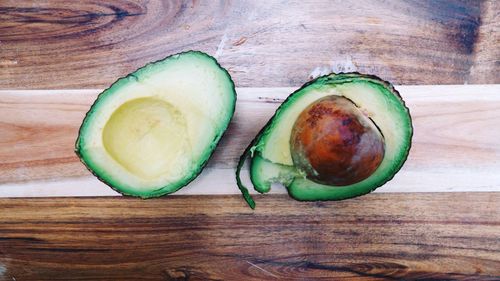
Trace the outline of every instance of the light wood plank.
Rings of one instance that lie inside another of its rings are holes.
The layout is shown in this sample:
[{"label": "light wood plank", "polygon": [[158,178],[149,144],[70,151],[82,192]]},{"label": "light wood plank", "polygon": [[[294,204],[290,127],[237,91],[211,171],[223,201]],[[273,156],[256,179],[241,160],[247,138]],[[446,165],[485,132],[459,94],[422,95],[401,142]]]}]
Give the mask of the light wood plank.
[{"label": "light wood plank", "polygon": [[[376,191],[383,192],[489,191],[500,191],[500,131],[496,130],[500,114],[500,85],[444,85],[440,86],[397,86],[412,112],[415,132],[412,149],[408,160],[402,170],[393,180]],[[0,172],[0,196],[7,197],[46,196],[105,196],[118,194],[90,175],[73,152],[77,131],[83,117],[99,90],[45,90],[41,91],[0,91]],[[191,184],[177,194],[234,194],[239,192],[234,182],[234,168],[241,153],[260,128],[272,115],[277,107],[294,88],[237,88],[238,98],[236,113],[230,127],[204,172]],[[287,192],[277,185],[272,191],[278,193]]]},{"label": "light wood plank", "polygon": [[259,205],[255,211],[250,210],[239,196],[176,196],[147,201],[129,198],[92,198],[0,199],[0,280],[76,280],[317,280],[412,280],[416,279],[437,280],[498,280],[500,276],[500,204],[500,193],[415,193],[411,194],[372,194],[359,198],[338,202],[299,203],[283,195],[263,196],[257,198]]},{"label": "light wood plank", "polygon": [[435,84],[500,83],[498,43],[500,39],[499,1],[374,1],[370,0],[344,1],[284,1],[277,0],[255,1],[178,1],[116,0],[111,2],[93,1],[77,1],[68,6],[67,1],[2,0],[0,4],[0,88],[31,89],[102,88],[124,75],[147,63],[181,51],[196,49],[217,56],[222,65],[227,68],[239,87],[258,87],[299,86],[310,74],[322,69],[337,71],[354,70],[375,74],[396,84]]}]

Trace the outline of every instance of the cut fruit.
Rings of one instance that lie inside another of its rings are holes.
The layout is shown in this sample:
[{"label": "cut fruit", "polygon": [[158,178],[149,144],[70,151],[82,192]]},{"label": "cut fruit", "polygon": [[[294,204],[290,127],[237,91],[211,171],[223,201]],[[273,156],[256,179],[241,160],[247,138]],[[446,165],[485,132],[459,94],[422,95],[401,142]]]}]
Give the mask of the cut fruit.
[{"label": "cut fruit", "polygon": [[247,157],[251,158],[251,179],[255,189],[260,192],[268,192],[272,183],[282,183],[294,199],[307,201],[322,200],[339,200],[354,197],[368,193],[392,179],[402,166],[406,159],[410,149],[413,130],[409,112],[400,96],[391,84],[374,76],[355,73],[343,73],[323,76],[308,83],[288,97],[242,155],[237,170],[237,182],[251,208],[255,204],[238,176]]},{"label": "cut fruit", "polygon": [[190,182],[201,172],[227,127],[234,113],[236,97],[235,86],[227,71],[218,64],[215,59],[201,52],[191,51],[170,56],[163,60],[152,63],[117,81],[109,88],[102,92],[92,106],[83,121],[76,144],[76,152],[88,169],[102,181],[120,193],[145,198],[161,196],[176,191]]}]

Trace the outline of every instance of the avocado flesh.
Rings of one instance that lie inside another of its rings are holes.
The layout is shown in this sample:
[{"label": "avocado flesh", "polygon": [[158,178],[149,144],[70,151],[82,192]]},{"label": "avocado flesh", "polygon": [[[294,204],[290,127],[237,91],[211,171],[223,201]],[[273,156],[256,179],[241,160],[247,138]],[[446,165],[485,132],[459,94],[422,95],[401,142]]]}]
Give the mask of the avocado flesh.
[{"label": "avocado flesh", "polygon": [[167,57],[163,60],[149,64],[124,78],[120,79],[100,94],[83,121],[76,144],[76,151],[85,165],[101,180],[122,194],[137,196],[145,198],[156,197],[176,191],[194,179],[201,171],[227,127],[234,112],[236,97],[234,85],[228,73],[212,57],[200,52],[191,51]]},{"label": "avocado flesh", "polygon": [[[274,182],[278,182],[286,186],[290,195],[297,200],[311,201],[320,200],[339,200],[358,196],[370,192],[391,179],[401,167],[405,161],[409,152],[413,130],[409,112],[396,90],[388,83],[374,76],[364,75],[358,73],[332,74],[321,77],[308,83],[288,97],[286,101],[278,108],[275,114],[252,143],[250,150],[254,152],[251,162],[251,181],[259,192],[259,186],[265,187]],[[297,170],[294,166],[290,150],[290,138],[294,123],[302,111],[312,103],[324,97],[333,95],[343,96],[351,101],[368,115],[383,135],[385,143],[385,154],[378,168],[367,178],[354,184],[342,186],[326,185],[317,183],[307,179],[305,174]],[[282,174],[287,171],[292,171],[293,181]],[[257,172],[266,169],[266,173]]]},{"label": "avocado flesh", "polygon": [[266,193],[270,191],[272,183],[280,183],[286,186],[292,183],[296,176],[299,176],[299,171],[292,166],[282,165],[270,162],[259,155],[255,155],[252,159],[250,171],[250,177],[255,189],[256,190],[261,193]]}]

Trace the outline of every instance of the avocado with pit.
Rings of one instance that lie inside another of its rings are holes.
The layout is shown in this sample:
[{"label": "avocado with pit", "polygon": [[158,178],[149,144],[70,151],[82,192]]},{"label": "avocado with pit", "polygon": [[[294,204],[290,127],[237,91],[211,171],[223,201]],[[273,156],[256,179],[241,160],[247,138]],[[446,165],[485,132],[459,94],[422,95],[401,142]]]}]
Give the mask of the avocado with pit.
[{"label": "avocado with pit", "polygon": [[88,112],[82,123],[76,143],[75,151],[81,160],[96,177],[120,193],[144,198],[157,197],[174,192],[186,185],[200,174],[228,126],[235,110],[236,94],[234,84],[226,70],[220,66],[214,58],[204,53],[195,50],[169,56],[162,60],[148,64],[125,77],[118,80],[100,94]]},{"label": "avocado with pit", "polygon": [[274,115],[253,140],[240,158],[236,172],[237,184],[250,207],[255,208],[255,203],[240,178],[241,170],[247,158],[251,158],[250,167],[250,178],[255,190],[261,193],[269,192],[272,183],[280,183],[286,187],[290,196],[299,201],[319,201],[347,199],[369,193],[393,178],[406,160],[410,149],[413,129],[409,111],[401,97],[391,84],[375,76],[356,73],[342,73],[322,76],[306,84],[289,96],[276,111]]}]

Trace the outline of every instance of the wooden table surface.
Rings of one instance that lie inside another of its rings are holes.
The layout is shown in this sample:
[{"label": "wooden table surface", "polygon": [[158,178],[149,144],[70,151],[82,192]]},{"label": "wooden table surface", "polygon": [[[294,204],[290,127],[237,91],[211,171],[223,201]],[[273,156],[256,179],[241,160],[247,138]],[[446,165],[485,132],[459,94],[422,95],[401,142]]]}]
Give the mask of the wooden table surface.
[{"label": "wooden table surface", "polygon": [[[82,1],[78,2],[1,0],[0,4],[0,198],[0,280],[314,280],[358,279],[363,280],[500,280],[500,84],[500,1],[195,1]],[[371,195],[339,202],[298,202],[281,193],[256,197],[257,210],[249,209],[238,194],[231,175],[240,152],[281,101],[292,90],[322,72],[356,71],[378,75],[396,84],[409,105],[415,125],[414,144],[407,163],[394,180]],[[237,111],[230,128],[200,179],[176,195],[150,200],[121,197],[97,182],[80,163],[72,151],[78,125],[98,92],[122,76],[151,61],[188,49],[202,50],[214,56],[229,71],[238,88]]]}]

